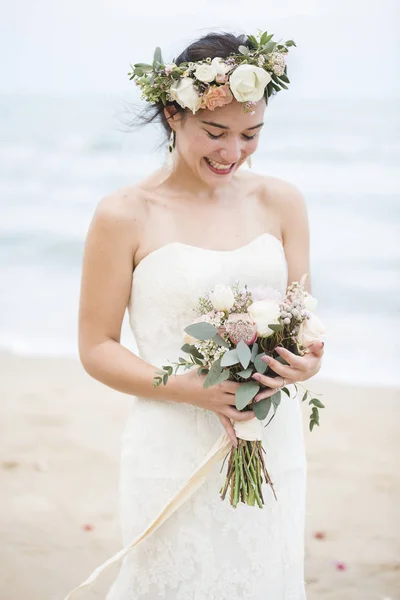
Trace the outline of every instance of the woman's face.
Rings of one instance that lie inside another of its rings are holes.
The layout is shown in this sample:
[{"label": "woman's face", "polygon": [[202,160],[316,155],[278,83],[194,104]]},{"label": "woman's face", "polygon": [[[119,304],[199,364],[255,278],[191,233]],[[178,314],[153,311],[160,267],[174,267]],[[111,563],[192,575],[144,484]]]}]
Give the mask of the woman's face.
[{"label": "woman's face", "polygon": [[207,109],[200,109],[194,116],[189,110],[182,120],[181,114],[177,114],[170,122],[176,132],[176,149],[178,153],[177,160],[181,161],[201,180],[212,187],[229,182],[235,172],[240,166],[257,148],[266,105],[265,100],[261,99],[253,108],[255,114],[245,113],[243,104],[234,100],[229,104],[211,111]]}]

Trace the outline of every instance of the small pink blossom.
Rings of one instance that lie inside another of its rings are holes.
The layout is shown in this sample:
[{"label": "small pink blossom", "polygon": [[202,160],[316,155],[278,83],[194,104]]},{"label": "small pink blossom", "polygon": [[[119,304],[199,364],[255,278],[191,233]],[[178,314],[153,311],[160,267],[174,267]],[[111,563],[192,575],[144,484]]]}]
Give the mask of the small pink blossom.
[{"label": "small pink blossom", "polygon": [[221,84],[225,84],[228,80],[229,78],[228,74],[218,74],[216,77],[216,82],[217,82]]},{"label": "small pink blossom", "polygon": [[201,108],[206,108],[210,110],[214,110],[215,108],[224,106],[229,103],[233,100],[233,96],[228,85],[224,85],[220,86],[210,86],[208,90],[202,98]]}]

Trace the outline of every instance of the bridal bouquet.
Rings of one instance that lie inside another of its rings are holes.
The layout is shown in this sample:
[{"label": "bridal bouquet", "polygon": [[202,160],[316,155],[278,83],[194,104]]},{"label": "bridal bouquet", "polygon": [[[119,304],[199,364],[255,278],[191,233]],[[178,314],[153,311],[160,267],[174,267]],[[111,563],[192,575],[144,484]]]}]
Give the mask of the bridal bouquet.
[{"label": "bridal bouquet", "polygon": [[[196,317],[193,322],[185,328],[186,336],[181,350],[188,355],[160,369],[153,380],[153,386],[167,385],[168,377],[181,368],[188,369],[196,366],[199,375],[205,374],[204,387],[216,385],[226,380],[239,382],[235,397],[236,408],[241,411],[253,410],[256,418],[246,422],[233,422],[239,446],[230,450],[226,479],[220,491],[223,500],[230,485],[230,503],[235,508],[239,501],[252,506],[256,503],[261,509],[264,502],[262,491],[263,476],[276,498],[273,484],[266,468],[263,454],[261,421],[265,420],[272,410],[272,414],[265,427],[271,422],[280,404],[282,392],[290,397],[290,390],[285,386],[270,397],[255,401],[255,396],[266,387],[252,379],[252,375],[257,372],[273,377],[279,376],[260,358],[265,355],[271,356],[283,364],[289,364],[274,350],[279,345],[298,355],[304,355],[309,345],[316,340],[321,341],[325,333],[324,327],[314,313],[318,301],[304,289],[305,274],[300,281],[291,283],[283,299],[279,292],[270,288],[241,286],[238,282],[232,287],[219,284],[211,291],[199,298],[195,309]],[[319,409],[325,406],[306,389],[301,401],[308,400],[312,407],[309,425],[311,431],[319,422]]]}]

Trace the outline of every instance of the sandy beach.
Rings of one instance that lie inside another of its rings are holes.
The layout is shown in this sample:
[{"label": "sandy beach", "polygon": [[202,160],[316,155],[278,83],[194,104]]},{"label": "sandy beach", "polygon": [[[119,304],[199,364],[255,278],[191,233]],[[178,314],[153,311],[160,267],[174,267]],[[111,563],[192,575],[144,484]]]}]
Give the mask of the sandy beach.
[{"label": "sandy beach", "polygon": [[[63,600],[65,594],[89,575],[92,569],[120,548],[118,513],[118,469],[120,436],[130,409],[130,398],[106,387],[90,378],[76,360],[61,358],[23,358],[7,353],[0,354],[1,389],[0,417],[0,596],[1,600]],[[396,600],[400,599],[400,444],[399,426],[400,390],[389,388],[366,388],[318,380],[307,382],[307,387],[320,394],[327,408],[321,411],[321,426],[308,433],[308,408],[304,406],[304,422],[308,462],[308,498],[306,545],[306,576],[308,600]],[[105,591],[117,571],[111,570],[96,587],[96,594],[86,593],[85,598],[103,600]]]}]

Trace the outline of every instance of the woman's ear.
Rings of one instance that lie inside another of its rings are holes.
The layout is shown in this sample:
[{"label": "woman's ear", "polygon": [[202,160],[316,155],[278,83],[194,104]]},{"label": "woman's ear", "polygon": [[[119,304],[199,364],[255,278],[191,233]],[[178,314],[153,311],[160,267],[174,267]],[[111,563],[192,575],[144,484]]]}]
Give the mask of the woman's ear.
[{"label": "woman's ear", "polygon": [[171,106],[167,106],[163,109],[165,117],[170,125],[171,129],[176,129],[176,123],[178,116],[178,111],[176,107],[169,105]]}]

